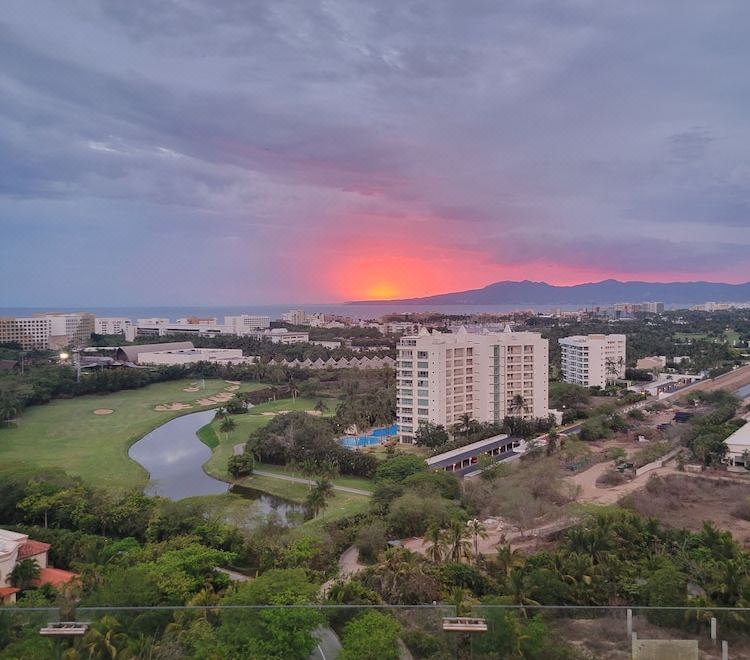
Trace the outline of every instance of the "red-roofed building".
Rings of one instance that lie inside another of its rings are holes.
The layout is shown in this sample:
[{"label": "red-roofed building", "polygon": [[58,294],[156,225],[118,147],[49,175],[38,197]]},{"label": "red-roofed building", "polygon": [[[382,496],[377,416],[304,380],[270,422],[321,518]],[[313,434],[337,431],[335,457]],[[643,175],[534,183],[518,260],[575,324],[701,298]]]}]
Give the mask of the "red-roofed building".
[{"label": "red-roofed building", "polygon": [[0,605],[7,605],[15,603],[16,594],[21,590],[14,587],[0,587]]},{"label": "red-roofed building", "polygon": [[47,554],[51,546],[49,544],[30,539],[29,539],[19,548],[17,558],[18,562],[24,559],[32,559],[36,560],[40,568],[46,568],[48,564]]},{"label": "red-roofed building", "polygon": [[76,573],[50,567],[48,563],[48,552],[51,545],[31,539],[27,535],[0,529],[0,605],[15,603],[16,594],[21,590],[10,585],[9,577],[18,562],[25,560],[31,560],[36,562],[40,569],[40,574],[38,579],[33,582],[35,586],[47,584],[58,587],[78,577]]},{"label": "red-roofed building", "polygon": [[55,587],[59,587],[62,585],[71,581],[79,576],[75,573],[51,567],[41,569],[39,578],[34,581],[34,586],[40,586],[44,584],[50,584]]}]

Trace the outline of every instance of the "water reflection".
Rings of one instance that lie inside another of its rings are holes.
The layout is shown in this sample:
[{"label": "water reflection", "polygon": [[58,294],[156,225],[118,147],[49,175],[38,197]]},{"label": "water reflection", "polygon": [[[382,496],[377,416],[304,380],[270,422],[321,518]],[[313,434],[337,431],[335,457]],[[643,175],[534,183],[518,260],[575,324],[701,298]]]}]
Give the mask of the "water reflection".
[{"label": "water reflection", "polygon": [[159,427],[131,446],[129,456],[145,468],[150,473],[150,480],[146,490],[146,494],[163,496],[173,500],[177,500],[192,496],[220,494],[228,491],[228,484],[210,477],[203,471],[202,466],[211,456],[211,449],[198,439],[196,432],[213,419],[216,411],[210,410],[182,416],[172,420]]},{"label": "water reflection", "polygon": [[[197,436],[197,431],[213,419],[216,411],[210,410],[193,413],[176,418],[159,427],[131,446],[129,453],[130,458],[142,465],[150,474],[150,479],[145,491],[149,495],[162,496],[175,501],[188,497],[221,494],[230,490],[228,483],[213,478],[204,472],[202,466],[211,456],[211,450]],[[302,505],[243,486],[233,486],[230,491],[252,501],[252,505],[230,514],[239,519],[228,521],[241,527],[254,527],[271,518],[284,525],[295,525],[302,521]]]}]

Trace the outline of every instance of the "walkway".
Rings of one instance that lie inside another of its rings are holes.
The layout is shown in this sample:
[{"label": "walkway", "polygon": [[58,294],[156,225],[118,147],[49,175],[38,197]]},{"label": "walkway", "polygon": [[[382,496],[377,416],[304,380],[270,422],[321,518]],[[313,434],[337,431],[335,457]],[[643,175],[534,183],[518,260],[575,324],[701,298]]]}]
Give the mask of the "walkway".
[{"label": "walkway", "polygon": [[[306,485],[311,486],[315,485],[316,481],[299,477],[294,477],[261,470],[253,470],[252,474],[254,475],[273,478]],[[372,496],[372,492],[360,489],[349,487],[336,485],[334,484],[332,489],[342,492],[370,497]]]}]

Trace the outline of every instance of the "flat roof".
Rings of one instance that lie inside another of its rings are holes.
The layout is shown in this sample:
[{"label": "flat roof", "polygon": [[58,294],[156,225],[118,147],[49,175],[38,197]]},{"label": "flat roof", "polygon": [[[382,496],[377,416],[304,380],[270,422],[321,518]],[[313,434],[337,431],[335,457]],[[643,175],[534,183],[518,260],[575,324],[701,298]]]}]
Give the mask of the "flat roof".
[{"label": "flat roof", "polygon": [[506,433],[478,441],[464,446],[432,457],[426,460],[429,467],[441,467],[455,463],[478,454],[492,450],[507,443],[509,437]]}]

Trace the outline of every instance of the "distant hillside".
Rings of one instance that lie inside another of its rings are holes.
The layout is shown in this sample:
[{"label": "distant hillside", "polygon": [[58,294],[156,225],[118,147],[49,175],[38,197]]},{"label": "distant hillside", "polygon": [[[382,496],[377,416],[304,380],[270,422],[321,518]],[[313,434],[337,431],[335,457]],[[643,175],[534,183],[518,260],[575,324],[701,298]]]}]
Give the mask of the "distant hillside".
[{"label": "distant hillside", "polygon": [[750,302],[750,282],[741,284],[714,283],[701,281],[695,282],[654,283],[637,281],[623,282],[612,280],[568,286],[558,286],[525,280],[520,282],[510,281],[498,282],[479,289],[408,299],[381,301],[355,301],[361,304],[402,303],[432,305],[436,304],[447,305],[465,304],[470,305],[548,305],[564,304],[599,305],[626,302],[659,301],[669,304],[696,304],[708,301],[723,302]]}]

